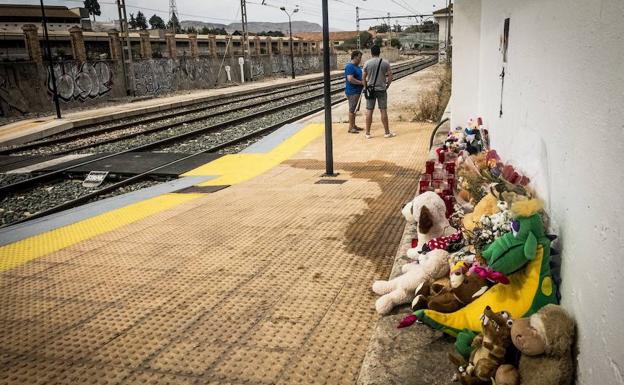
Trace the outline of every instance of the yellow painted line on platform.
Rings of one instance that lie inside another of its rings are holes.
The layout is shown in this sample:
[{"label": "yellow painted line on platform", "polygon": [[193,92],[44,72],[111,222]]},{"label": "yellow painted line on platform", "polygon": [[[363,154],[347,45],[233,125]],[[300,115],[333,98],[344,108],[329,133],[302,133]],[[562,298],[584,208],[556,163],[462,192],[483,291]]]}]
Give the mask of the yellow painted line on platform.
[{"label": "yellow painted line on platform", "polygon": [[294,155],[315,139],[322,135],[324,128],[324,124],[309,124],[283,142],[268,153],[246,153],[226,155],[211,162],[185,173],[184,176],[194,176],[213,175],[219,177],[199,184],[199,186],[228,185],[232,185],[240,183],[250,179],[267,171]]},{"label": "yellow painted line on platform", "polygon": [[15,267],[32,260],[73,245],[87,239],[116,229],[151,215],[205,195],[206,194],[173,194],[169,193],[117,209],[79,222],[50,231],[25,239],[0,247],[0,271],[4,271]]}]

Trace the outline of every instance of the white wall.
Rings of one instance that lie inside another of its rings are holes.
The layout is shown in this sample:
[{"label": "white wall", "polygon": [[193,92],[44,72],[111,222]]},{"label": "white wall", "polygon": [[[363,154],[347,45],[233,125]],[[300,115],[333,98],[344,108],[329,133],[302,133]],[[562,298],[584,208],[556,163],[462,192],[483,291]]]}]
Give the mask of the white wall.
[{"label": "white wall", "polygon": [[[624,384],[624,219],[624,170],[624,0],[552,0],[548,1],[530,0],[455,0],[452,125],[462,124],[471,116],[482,115],[491,133],[493,147],[532,177],[539,193],[547,201],[553,230],[560,236],[562,255],[562,305],[574,315],[578,328],[578,384],[595,385]],[[510,17],[509,51],[503,95],[503,116],[499,118],[502,58],[499,46],[505,17]],[[474,34],[480,34],[479,42],[475,41]]]}]

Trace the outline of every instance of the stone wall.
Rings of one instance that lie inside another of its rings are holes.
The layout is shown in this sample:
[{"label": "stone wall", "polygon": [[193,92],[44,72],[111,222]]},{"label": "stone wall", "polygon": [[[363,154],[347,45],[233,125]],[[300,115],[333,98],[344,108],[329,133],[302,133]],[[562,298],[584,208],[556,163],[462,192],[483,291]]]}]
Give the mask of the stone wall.
[{"label": "stone wall", "polygon": [[[230,66],[231,80],[240,84],[240,69],[237,57],[227,58],[222,62],[220,58],[206,57],[193,58],[189,57],[181,57],[176,60],[172,59],[154,59],[138,60],[133,62],[134,76],[134,91],[137,96],[160,94],[173,91],[211,88],[228,82],[225,66]],[[54,68],[58,93],[62,108],[75,107],[126,96],[121,63],[115,59],[108,61],[67,61],[55,63]],[[53,111],[52,84],[47,65],[38,64],[34,62],[22,62],[18,63],[0,63],[0,116],[18,115],[30,112]],[[265,55],[252,59],[251,70],[254,80],[260,80],[267,77],[289,76],[291,71],[290,57],[286,55]],[[295,72],[299,75],[318,72],[322,72],[322,59],[319,55],[309,54],[294,57]],[[332,68],[336,68],[336,56],[332,55]],[[251,78],[247,72],[246,79]]]}]

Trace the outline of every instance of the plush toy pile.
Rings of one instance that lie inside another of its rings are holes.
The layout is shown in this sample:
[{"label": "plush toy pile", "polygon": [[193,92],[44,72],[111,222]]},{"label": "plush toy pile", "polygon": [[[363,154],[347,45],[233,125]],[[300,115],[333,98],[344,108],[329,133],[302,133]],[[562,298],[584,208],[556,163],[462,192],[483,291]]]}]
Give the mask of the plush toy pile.
[{"label": "plush toy pile", "polygon": [[418,234],[406,256],[412,261],[402,267],[403,274],[389,281],[375,281],[373,291],[380,295],[375,305],[379,314],[387,314],[397,305],[410,304],[414,313],[403,320],[398,327],[406,327],[417,321],[456,337],[455,350],[449,357],[457,371],[455,380],[463,384],[525,385],[530,384],[548,385],[571,384],[573,372],[571,347],[574,336],[574,322],[558,304],[557,284],[551,273],[551,242],[555,237],[546,233],[547,217],[541,202],[530,187],[530,180],[511,165],[503,162],[495,150],[489,149],[487,131],[482,128],[481,119],[475,119],[464,129],[458,128],[450,132],[443,146],[436,149],[434,158],[427,161],[419,183],[418,195],[401,211],[407,221],[416,225]]}]

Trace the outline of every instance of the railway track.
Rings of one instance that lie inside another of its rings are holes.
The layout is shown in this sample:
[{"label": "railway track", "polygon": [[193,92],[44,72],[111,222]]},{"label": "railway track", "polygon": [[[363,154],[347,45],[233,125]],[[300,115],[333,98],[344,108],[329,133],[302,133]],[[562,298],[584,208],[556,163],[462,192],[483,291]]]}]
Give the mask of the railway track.
[{"label": "railway track", "polygon": [[[68,184],[67,178],[85,175],[77,170],[86,166],[125,154],[149,151],[186,154],[181,157],[128,177],[118,176],[118,181],[108,182],[95,190],[87,190],[69,194],[68,199],[59,198],[45,204],[37,200],[35,212],[23,212],[7,216],[6,210],[0,213],[2,227],[44,216],[86,203],[133,186],[144,187],[148,179],[160,170],[208,153],[236,152],[255,140],[286,124],[300,119],[324,109],[322,86],[307,86],[264,92],[263,96],[270,94],[271,102],[255,100],[260,96],[251,93],[238,98],[250,102],[237,109],[232,108],[216,111],[211,109],[242,102],[231,98],[211,104],[186,108],[184,113],[178,109],[167,112],[169,117],[181,117],[174,122],[168,122],[133,131],[125,131],[139,124],[147,124],[164,119],[163,114],[151,114],[142,118],[89,128],[65,136],[61,135],[41,141],[3,150],[0,154],[8,155],[19,154],[41,154],[41,148],[54,146],[59,150],[46,153],[56,155],[85,152],[98,154],[64,167],[12,183],[0,187],[0,203],[13,207],[16,201],[27,199],[32,196],[44,196],[49,192]],[[436,63],[435,58],[408,62],[392,67],[396,78],[401,78]],[[71,143],[98,135],[105,135],[120,129],[122,134],[67,148],[57,147],[65,143]],[[345,101],[341,84],[333,84],[332,89],[332,105]],[[342,76],[332,82],[343,83]],[[187,116],[198,112],[197,116]]]}]

